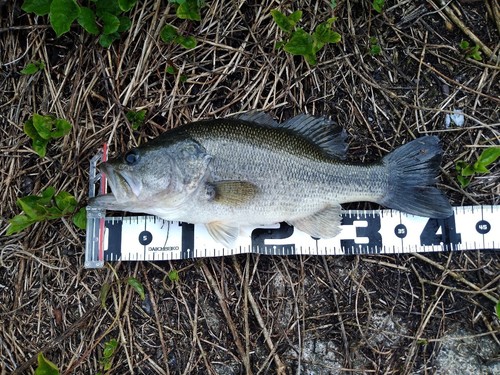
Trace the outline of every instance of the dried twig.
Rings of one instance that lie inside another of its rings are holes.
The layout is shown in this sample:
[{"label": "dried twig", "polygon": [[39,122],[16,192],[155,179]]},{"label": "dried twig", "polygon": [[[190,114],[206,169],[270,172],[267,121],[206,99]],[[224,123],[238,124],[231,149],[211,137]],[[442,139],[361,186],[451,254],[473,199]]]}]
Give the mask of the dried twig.
[{"label": "dried twig", "polygon": [[450,7],[448,2],[444,0],[437,0],[441,8],[446,14],[461,31],[465,34],[477,45],[478,45],[488,58],[493,57],[493,53],[491,49],[484,44],[462,21],[455,13],[451,7]]}]

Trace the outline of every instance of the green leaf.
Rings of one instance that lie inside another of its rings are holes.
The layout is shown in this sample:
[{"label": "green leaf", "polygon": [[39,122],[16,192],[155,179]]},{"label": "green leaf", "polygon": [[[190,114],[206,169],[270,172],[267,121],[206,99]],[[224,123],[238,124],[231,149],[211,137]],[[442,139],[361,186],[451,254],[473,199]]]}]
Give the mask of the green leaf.
[{"label": "green leaf", "polygon": [[9,224],[10,224],[7,229],[6,234],[7,236],[20,232],[35,223],[36,221],[23,214],[19,214],[8,220]]},{"label": "green leaf", "polygon": [[72,220],[74,224],[77,228],[85,230],[87,226],[87,212],[85,207],[83,207],[73,216]]},{"label": "green leaf", "polygon": [[337,7],[337,1],[335,0],[331,0],[330,3],[331,8],[334,9]]},{"label": "green leaf", "polygon": [[176,67],[169,65],[168,67],[167,65],[165,72],[166,70],[166,73],[173,75],[177,74],[178,70]]},{"label": "green leaf", "polygon": [[460,48],[464,50],[468,49],[469,47],[469,42],[465,40],[462,40],[459,45]]},{"label": "green leaf", "polygon": [[[41,121],[39,124],[41,130],[43,128],[44,134],[39,133],[40,136],[45,139],[46,133],[45,133],[49,128],[48,139],[59,138],[69,134],[72,127],[70,123],[66,120],[57,118],[50,116],[40,116],[39,119]],[[39,130],[36,120],[34,122],[35,129]]]},{"label": "green leaf", "polygon": [[35,375],[58,375],[59,371],[56,365],[52,362],[44,357],[42,353],[39,353],[37,358],[38,362],[38,365],[35,371]]},{"label": "green leaf", "polygon": [[[174,66],[169,66],[171,65],[167,66],[165,70],[167,74],[175,75],[180,71]],[[187,81],[187,76],[185,75],[180,75],[179,80],[182,83]]]},{"label": "green leaf", "polygon": [[99,38],[99,44],[103,47],[105,48],[109,48],[114,41],[119,39],[120,37],[119,33],[114,33],[108,35],[102,34]]},{"label": "green leaf", "polygon": [[463,188],[467,187],[470,183],[470,179],[466,177],[464,177],[460,175],[458,175],[457,178],[462,188]]},{"label": "green leaf", "polygon": [[32,145],[33,149],[40,157],[44,157],[46,153],[46,148],[49,140],[53,138],[61,137],[69,133],[71,126],[66,120],[61,119],[57,119],[54,117],[49,115],[45,116],[41,115],[35,113],[31,119],[25,122],[23,128],[25,133],[33,140]]},{"label": "green leaf", "polygon": [[58,37],[69,31],[72,24],[78,17],[80,8],[79,7],[74,0],[53,0],[50,6],[50,11],[49,16],[51,24]]},{"label": "green leaf", "polygon": [[120,21],[118,17],[110,13],[104,12],[101,16],[101,17],[103,24],[103,28],[102,33],[106,35],[109,35],[114,33],[117,32],[120,26]]},{"label": "green leaf", "polygon": [[38,133],[33,124],[33,120],[31,118],[24,123],[23,128],[24,133],[27,135],[32,139],[34,139],[39,138],[39,137]]},{"label": "green leaf", "polygon": [[99,295],[99,297],[101,304],[102,308],[106,308],[106,300],[111,287],[111,285],[110,284],[105,282],[101,287]]},{"label": "green leaf", "polygon": [[102,18],[103,14],[108,13],[116,16],[120,14],[121,14],[122,10],[120,8],[119,1],[117,0],[91,0],[95,2],[96,6],[96,14],[97,16]]},{"label": "green leaf", "polygon": [[33,139],[32,144],[33,151],[34,151],[42,158],[44,158],[46,154],[46,149],[48,144],[48,140],[45,140],[41,138],[35,138],[37,139]]},{"label": "green leaf", "polygon": [[294,27],[296,24],[302,17],[303,12],[300,10],[296,10],[298,11],[295,11],[288,16],[288,20],[292,23]]},{"label": "green leaf", "polygon": [[370,40],[370,53],[372,56],[376,56],[380,54],[381,52],[381,46],[380,46],[376,37],[371,37]]},{"label": "green leaf", "polygon": [[45,206],[46,212],[46,213],[45,217],[38,221],[50,220],[54,219],[58,219],[65,215],[63,213],[58,207],[51,205],[46,207]]},{"label": "green leaf", "polygon": [[108,371],[110,370],[112,366],[111,365],[111,361],[109,360],[105,360],[103,364],[103,370],[107,372]]},{"label": "green leaf", "polygon": [[118,343],[116,339],[112,339],[105,343],[103,351],[103,357],[107,359],[110,359],[114,354],[118,346]]},{"label": "green leaf", "polygon": [[169,43],[174,41],[179,34],[178,33],[176,29],[172,25],[166,24],[162,29],[160,35],[161,39],[166,43]]},{"label": "green leaf", "polygon": [[175,42],[187,49],[192,49],[196,47],[197,43],[196,39],[192,36],[188,36],[186,37],[179,35],[177,35],[176,39],[175,37]]},{"label": "green leaf", "polygon": [[492,147],[488,148],[483,151],[478,159],[478,163],[484,166],[487,166],[495,162],[500,156],[500,147]]},{"label": "green leaf", "polygon": [[341,40],[341,36],[339,33],[335,32],[331,29],[331,23],[322,23],[317,26],[314,31],[313,36],[315,44],[314,48],[314,52],[318,52],[322,48],[324,44],[329,43],[337,43]]},{"label": "green leaf", "polygon": [[276,42],[275,47],[276,50],[278,50],[282,48],[285,44],[285,42],[283,41],[278,41],[280,42]]},{"label": "green leaf", "polygon": [[308,54],[304,55],[304,57],[307,63],[313,66],[317,64],[317,59],[315,54],[314,53],[312,54]]},{"label": "green leaf", "polygon": [[373,0],[372,6],[375,11],[379,13],[381,13],[383,9],[385,2],[385,0]]},{"label": "green leaf", "polygon": [[[60,218],[74,211],[77,205],[76,199],[68,193],[63,191],[56,195],[54,187],[49,186],[38,195],[31,195],[17,199],[17,204],[25,213],[17,216],[8,221],[13,224],[8,229],[8,233],[14,233],[19,231],[36,222]],[[82,218],[85,222],[85,217]]]},{"label": "green leaf", "polygon": [[498,300],[496,306],[496,314],[498,319],[500,319],[500,300]]},{"label": "green leaf", "polygon": [[273,18],[273,19],[280,29],[288,33],[292,32],[295,26],[302,16],[302,11],[298,10],[292,13],[291,15],[287,16],[281,12],[277,9],[274,9],[270,12]]},{"label": "green leaf", "polygon": [[41,221],[45,217],[47,213],[47,209],[42,205],[38,202],[40,197],[34,196],[26,196],[28,197],[18,198],[16,202],[21,209],[23,210],[27,217],[35,221]]},{"label": "green leaf", "polygon": [[477,173],[490,173],[490,170],[483,165],[476,162],[473,166],[474,172]]},{"label": "green leaf", "polygon": [[129,277],[127,280],[127,283],[135,289],[135,290],[139,295],[142,300],[145,300],[145,294],[143,285],[137,279],[133,277]]},{"label": "green leaf", "polygon": [[55,121],[55,128],[56,129],[51,132],[51,138],[57,138],[62,137],[70,133],[72,126],[69,122],[63,119],[57,119]]},{"label": "green leaf", "polygon": [[327,19],[327,21],[328,25],[332,26],[333,24],[337,19],[337,17],[331,17]]},{"label": "green leaf", "polygon": [[35,128],[37,133],[39,137],[45,140],[49,140],[51,137],[52,128],[54,123],[54,118],[51,116],[43,116],[35,113],[32,118],[34,128]]},{"label": "green leaf", "polygon": [[37,61],[39,62],[28,63],[25,68],[23,68],[20,72],[21,74],[26,75],[31,75],[36,73],[39,71],[44,69],[45,67],[45,63],[44,65],[43,61]]},{"label": "green leaf", "polygon": [[380,45],[376,44],[375,44],[370,47],[370,53],[372,56],[376,56],[380,55],[381,51],[381,49]]},{"label": "green leaf", "polygon": [[426,339],[418,339],[417,342],[418,345],[428,345],[429,343],[430,342]]},{"label": "green leaf", "polygon": [[456,171],[460,173],[462,169],[466,168],[468,164],[465,161],[461,160],[456,162],[455,167]]},{"label": "green leaf", "polygon": [[25,0],[20,8],[24,11],[28,13],[34,13],[39,16],[43,16],[49,14],[50,10],[50,5],[52,2],[52,0]]},{"label": "green leaf", "polygon": [[131,10],[135,5],[137,1],[138,0],[119,0],[118,3],[121,10],[125,12]]},{"label": "green leaf", "polygon": [[24,209],[24,205],[32,206],[33,205],[38,204],[42,204],[44,203],[40,201],[44,198],[39,197],[41,196],[33,195],[29,195],[24,197],[16,199],[16,204],[22,209]]},{"label": "green leaf", "polygon": [[85,7],[81,7],[79,15],[77,19],[78,23],[89,33],[93,35],[97,35],[99,34],[99,30],[96,21],[95,13],[89,8]]},{"label": "green leaf", "polygon": [[119,16],[120,25],[117,31],[119,33],[124,32],[130,29],[132,23],[129,17],[125,16],[121,16],[120,18]]},{"label": "green leaf", "polygon": [[112,368],[112,363],[111,359],[115,352],[118,346],[118,343],[116,339],[112,339],[110,340],[104,344],[103,355],[103,356],[100,361],[104,371],[108,371]]},{"label": "green leaf", "polygon": [[54,196],[56,191],[54,187],[50,186],[49,186],[43,190],[40,194],[40,198],[39,203],[44,204],[48,204]]},{"label": "green leaf", "polygon": [[186,37],[179,34],[176,28],[171,25],[167,24],[163,28],[160,33],[160,37],[165,43],[169,43],[174,42],[179,44],[187,49],[191,49],[196,47],[197,43],[196,39],[192,36],[188,36]]},{"label": "green leaf", "polygon": [[61,210],[63,215],[74,212],[78,203],[77,202],[76,200],[72,195],[65,191],[62,191],[56,195],[55,198],[55,202],[57,207]]},{"label": "green leaf", "polygon": [[475,172],[474,167],[470,165],[466,165],[465,168],[462,169],[460,174],[465,177],[470,176],[472,176]]},{"label": "green leaf", "polygon": [[179,275],[177,270],[173,269],[168,274],[168,278],[169,276],[170,281],[174,282],[178,282],[179,280]]},{"label": "green leaf", "polygon": [[478,61],[481,61],[482,60],[481,51],[475,51],[473,52],[468,56]]},{"label": "green leaf", "polygon": [[199,21],[201,20],[200,9],[200,7],[198,3],[198,0],[186,0],[186,1],[178,5],[176,12],[177,17],[181,19],[186,19],[190,20]]},{"label": "green leaf", "polygon": [[131,124],[133,129],[136,130],[144,123],[147,111],[144,108],[143,110],[137,111],[131,111],[127,112],[126,116],[129,121]]},{"label": "green leaf", "polygon": [[285,51],[294,55],[300,55],[304,56],[309,55],[313,55],[313,44],[314,40],[311,35],[299,27],[296,31],[294,31],[289,41],[285,44],[284,49]]}]

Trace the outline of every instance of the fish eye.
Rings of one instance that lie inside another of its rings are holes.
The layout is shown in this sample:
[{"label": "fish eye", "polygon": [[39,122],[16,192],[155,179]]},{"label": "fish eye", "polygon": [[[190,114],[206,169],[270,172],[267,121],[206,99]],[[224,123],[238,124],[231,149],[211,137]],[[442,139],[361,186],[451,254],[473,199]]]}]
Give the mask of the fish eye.
[{"label": "fish eye", "polygon": [[126,153],[124,159],[127,164],[131,166],[137,164],[140,158],[139,155],[136,150],[130,150],[130,151]]}]

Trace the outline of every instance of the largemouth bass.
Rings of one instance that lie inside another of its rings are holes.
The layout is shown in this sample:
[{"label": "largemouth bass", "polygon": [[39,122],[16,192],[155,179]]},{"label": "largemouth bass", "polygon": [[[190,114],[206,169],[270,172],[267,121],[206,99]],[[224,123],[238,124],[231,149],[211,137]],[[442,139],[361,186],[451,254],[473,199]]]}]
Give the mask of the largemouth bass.
[{"label": "largemouth bass", "polygon": [[452,209],[447,199],[434,185],[441,158],[441,150],[437,136],[425,136],[405,144],[376,163],[361,165],[342,161],[347,151],[346,133],[327,118],[299,115],[281,124],[263,112],[252,112],[233,118],[199,121],[170,130],[144,145],[129,151],[122,157],[102,164],[99,168],[108,178],[112,193],[91,199],[90,205],[104,209],[147,213],[169,220],[205,225],[215,240],[230,247],[239,235],[239,227],[267,225],[285,221],[311,236],[319,238],[332,238],[340,232],[340,205],[347,202],[368,201],[416,215],[443,219],[452,215]]}]

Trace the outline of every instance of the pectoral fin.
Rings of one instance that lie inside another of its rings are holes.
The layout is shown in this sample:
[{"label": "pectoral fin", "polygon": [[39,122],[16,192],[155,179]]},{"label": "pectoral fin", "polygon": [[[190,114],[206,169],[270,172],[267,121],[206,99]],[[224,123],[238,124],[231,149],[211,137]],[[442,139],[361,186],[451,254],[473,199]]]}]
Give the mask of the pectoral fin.
[{"label": "pectoral fin", "polygon": [[234,227],[218,221],[213,222],[205,224],[207,230],[214,240],[220,243],[229,248],[233,247],[233,246],[236,241],[239,234],[239,227]]},{"label": "pectoral fin", "polygon": [[317,238],[332,238],[339,234],[341,230],[340,225],[341,221],[340,216],[341,211],[339,205],[334,207],[328,207],[310,216],[287,222],[299,230]]},{"label": "pectoral fin", "polygon": [[213,184],[215,191],[214,200],[222,204],[231,205],[233,206],[248,202],[256,195],[258,188],[253,184],[249,182],[243,181],[218,181]]}]

